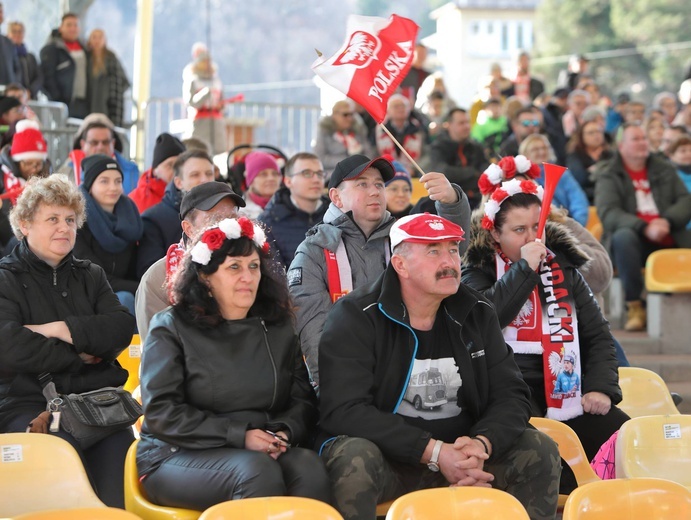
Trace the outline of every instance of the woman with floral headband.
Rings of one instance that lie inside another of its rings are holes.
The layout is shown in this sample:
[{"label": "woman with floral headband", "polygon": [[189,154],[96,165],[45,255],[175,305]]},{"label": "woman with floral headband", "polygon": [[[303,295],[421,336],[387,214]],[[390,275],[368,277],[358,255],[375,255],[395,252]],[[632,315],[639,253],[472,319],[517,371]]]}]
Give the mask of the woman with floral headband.
[{"label": "woman with floral headband", "polygon": [[142,393],[145,418],[137,453],[138,470],[147,494],[152,501],[160,505],[202,510],[220,502],[248,497],[287,495],[329,500],[329,483],[324,467],[315,452],[295,446],[306,442],[316,419],[316,403],[293,324],[291,305],[286,284],[272,271],[264,229],[250,219],[224,219],[204,232],[187,254],[173,284],[175,305],[154,316],[144,349],[141,370]]},{"label": "woman with floral headband", "polygon": [[[472,238],[464,259],[463,282],[482,293],[493,302],[507,343],[514,349],[516,361],[531,391],[532,413],[565,422],[575,430],[590,460],[602,445],[629,417],[615,406],[621,399],[614,345],[609,326],[579,270],[588,260],[568,230],[559,223],[548,221],[545,230],[546,240],[538,240],[537,233],[543,190],[532,181],[515,179],[501,183],[485,204],[481,227]],[[517,160],[519,170],[523,168],[522,160]]]}]

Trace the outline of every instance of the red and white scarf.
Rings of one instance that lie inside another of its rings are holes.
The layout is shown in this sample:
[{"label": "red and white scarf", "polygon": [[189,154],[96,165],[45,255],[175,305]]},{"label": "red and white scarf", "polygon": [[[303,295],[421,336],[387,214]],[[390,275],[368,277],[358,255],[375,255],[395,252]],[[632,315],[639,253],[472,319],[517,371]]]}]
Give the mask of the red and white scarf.
[{"label": "red and white scarf", "polygon": [[0,200],[0,206],[2,206],[1,199],[9,199],[12,206],[14,206],[22,192],[26,182],[23,178],[15,176],[13,172],[6,165],[2,165],[4,193]]},{"label": "red and white scarf", "polygon": [[357,139],[353,131],[349,132],[336,131],[333,135],[334,139],[342,144],[345,148],[349,156],[352,155],[361,154],[363,149],[361,143]]},{"label": "red and white scarf", "polygon": [[179,243],[173,244],[169,247],[166,256],[166,275],[165,284],[167,291],[169,301],[172,306],[175,303],[172,291],[172,282],[175,275],[177,273],[181,266],[185,251],[185,246],[182,239]]},{"label": "red and white scarf", "polygon": [[[564,421],[583,415],[582,400],[582,387],[581,360],[579,345],[577,316],[574,300],[565,283],[565,276],[553,253],[549,249],[547,257],[539,266],[540,283],[535,288],[512,323],[503,329],[504,339],[517,354],[542,354],[544,384],[547,407],[546,418]],[[501,279],[511,266],[511,261],[499,250],[495,256],[497,279]],[[568,374],[564,371],[564,359],[569,357],[574,360],[572,373]]]}]

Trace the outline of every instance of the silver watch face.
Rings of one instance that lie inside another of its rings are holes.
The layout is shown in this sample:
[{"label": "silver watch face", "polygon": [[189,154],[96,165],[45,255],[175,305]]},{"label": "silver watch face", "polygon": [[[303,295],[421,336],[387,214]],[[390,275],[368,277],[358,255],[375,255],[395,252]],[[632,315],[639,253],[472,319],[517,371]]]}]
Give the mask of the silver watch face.
[{"label": "silver watch face", "polygon": [[433,462],[429,462],[427,465],[428,469],[431,471],[435,472],[439,472],[440,470],[438,463]]}]

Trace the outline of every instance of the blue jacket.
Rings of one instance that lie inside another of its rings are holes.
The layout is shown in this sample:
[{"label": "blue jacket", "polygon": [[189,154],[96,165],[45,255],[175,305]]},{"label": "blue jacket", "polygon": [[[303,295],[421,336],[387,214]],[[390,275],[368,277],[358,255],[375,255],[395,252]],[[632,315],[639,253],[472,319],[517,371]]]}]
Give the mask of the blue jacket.
[{"label": "blue jacket", "polygon": [[[568,210],[569,216],[583,226],[586,225],[589,215],[589,203],[586,195],[578,182],[574,177],[569,170],[566,170],[560,179],[554,193],[553,204],[558,207],[562,207]],[[536,179],[538,183],[544,187],[544,167],[540,166],[541,172],[540,177]]]},{"label": "blue jacket", "polygon": [[293,260],[296,249],[305,238],[306,232],[315,225],[321,222],[325,213],[329,206],[330,201],[327,196],[322,196],[322,204],[314,213],[310,214],[296,207],[290,197],[290,190],[286,187],[282,187],[274,195],[258,218],[267,228],[267,237],[276,257],[287,268]]},{"label": "blue jacket", "polygon": [[153,263],[165,256],[170,245],[180,241],[182,234],[181,222],[179,214],[182,192],[176,188],[172,179],[167,185],[162,201],[143,212],[142,217],[144,228],[144,233],[140,243],[137,261],[137,277],[141,277]]},{"label": "blue jacket", "polygon": [[577,373],[573,372],[571,374],[567,374],[567,373],[563,371],[559,373],[556,382],[554,392],[557,393],[566,393],[578,390],[580,386],[580,379]]}]

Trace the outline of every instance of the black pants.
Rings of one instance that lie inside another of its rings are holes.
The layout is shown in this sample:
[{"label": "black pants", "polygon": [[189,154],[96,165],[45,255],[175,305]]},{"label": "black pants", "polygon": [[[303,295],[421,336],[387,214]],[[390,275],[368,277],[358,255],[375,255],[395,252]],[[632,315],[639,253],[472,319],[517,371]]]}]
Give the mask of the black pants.
[{"label": "black pants", "polygon": [[276,496],[300,496],[330,502],[330,489],[325,467],[316,452],[301,448],[292,448],[275,460],[265,453],[244,449],[216,448],[200,450],[179,449],[175,454],[167,459],[154,471],[144,478],[143,485],[151,501],[159,505],[185,508],[202,511],[220,502],[249,497]]},{"label": "black pants", "polygon": [[[49,433],[67,441],[74,447],[81,459],[91,483],[99,499],[110,507],[124,508],[124,464],[127,451],[134,440],[133,431],[129,428],[112,434],[84,451],[71,435],[63,431],[55,433]],[[34,413],[23,414],[16,417],[7,425],[6,432],[23,432],[27,430],[28,424],[44,410],[39,409]]]}]

